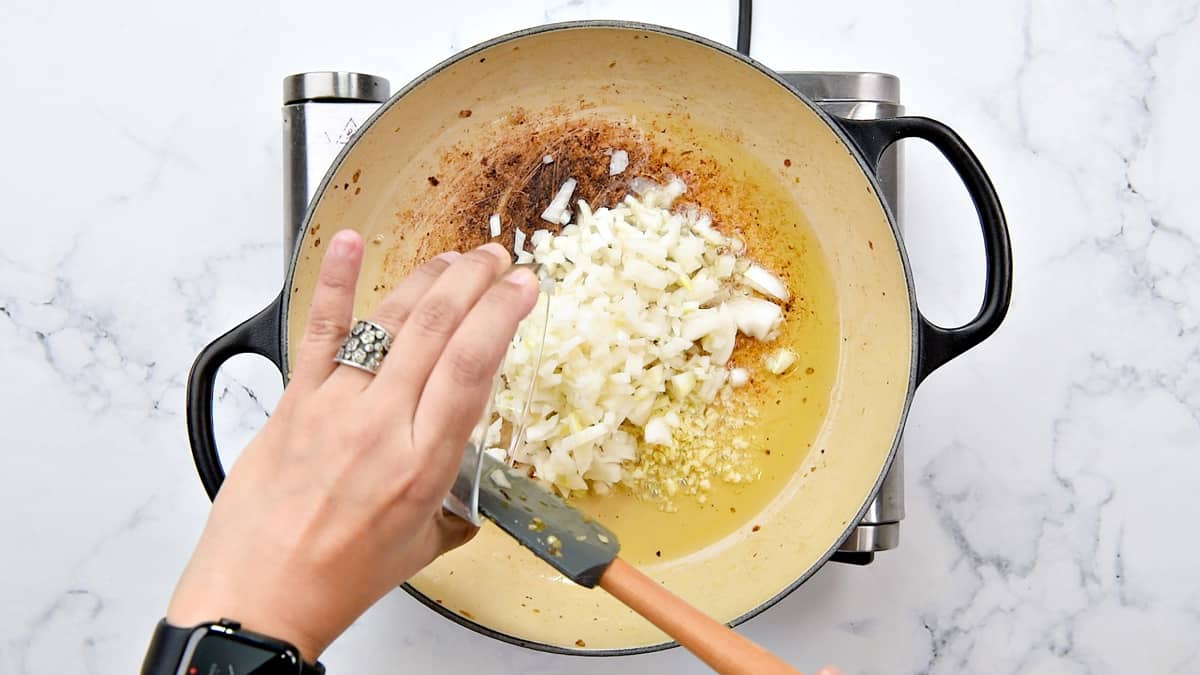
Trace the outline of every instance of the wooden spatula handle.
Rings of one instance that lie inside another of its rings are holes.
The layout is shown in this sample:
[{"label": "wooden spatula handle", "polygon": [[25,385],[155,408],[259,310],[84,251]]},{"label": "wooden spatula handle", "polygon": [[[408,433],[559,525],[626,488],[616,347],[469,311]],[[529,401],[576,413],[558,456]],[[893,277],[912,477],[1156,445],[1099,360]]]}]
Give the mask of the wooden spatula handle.
[{"label": "wooden spatula handle", "polygon": [[767,675],[784,674],[799,675],[798,671],[768,651],[696,609],[618,557],[612,562],[599,581],[600,587],[650,621],[722,675]]}]

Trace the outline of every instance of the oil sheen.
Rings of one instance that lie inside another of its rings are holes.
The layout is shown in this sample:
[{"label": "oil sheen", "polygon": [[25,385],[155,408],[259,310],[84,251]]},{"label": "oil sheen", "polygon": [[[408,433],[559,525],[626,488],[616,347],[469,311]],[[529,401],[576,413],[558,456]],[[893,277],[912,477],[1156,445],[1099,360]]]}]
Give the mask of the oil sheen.
[{"label": "oil sheen", "polygon": [[[750,384],[733,392],[733,408],[748,407],[758,411],[751,424],[739,429],[724,424],[713,431],[725,443],[739,437],[750,444],[748,451],[761,474],[756,481],[733,485],[715,479],[704,503],[682,493],[673,500],[677,510],[671,513],[620,488],[606,496],[585,495],[571,502],[618,534],[623,557],[636,564],[653,564],[694,553],[753,523],[754,519],[791,480],[804,480],[798,474],[824,422],[836,373],[840,336],[833,282],[813,230],[794,201],[780,186],[780,176],[744,151],[739,139],[708,133],[691,136],[700,156],[729,158],[718,173],[728,189],[707,194],[689,189],[689,194],[713,213],[720,228],[739,231],[747,242],[748,255],[783,277],[793,296],[785,311],[785,322],[778,337],[768,344],[741,338],[729,365],[750,370]],[[764,366],[763,357],[781,347],[791,348],[799,357],[793,369],[782,375],[773,375]],[[674,148],[695,129],[672,129],[669,121],[650,125],[672,136]],[[753,203],[753,218],[739,218],[733,214],[747,213],[744,203]],[[721,215],[736,222],[722,222]]]}]

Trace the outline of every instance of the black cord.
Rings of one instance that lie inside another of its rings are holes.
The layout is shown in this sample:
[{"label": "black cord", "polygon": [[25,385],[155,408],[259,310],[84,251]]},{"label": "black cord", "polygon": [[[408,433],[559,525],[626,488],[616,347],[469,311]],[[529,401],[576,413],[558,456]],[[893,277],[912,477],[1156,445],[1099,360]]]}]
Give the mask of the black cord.
[{"label": "black cord", "polygon": [[752,0],[739,0],[738,22],[737,33],[737,51],[748,57],[750,54],[752,12]]}]

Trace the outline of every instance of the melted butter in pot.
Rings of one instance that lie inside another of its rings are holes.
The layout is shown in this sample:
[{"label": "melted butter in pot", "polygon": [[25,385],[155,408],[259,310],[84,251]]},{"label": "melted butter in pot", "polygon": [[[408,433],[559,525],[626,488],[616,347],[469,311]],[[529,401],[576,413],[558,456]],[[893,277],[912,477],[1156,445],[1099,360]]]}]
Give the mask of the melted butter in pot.
[{"label": "melted butter in pot", "polygon": [[[667,512],[620,489],[608,496],[588,496],[572,502],[613,530],[620,537],[622,556],[634,563],[648,564],[686,556],[717,542],[741,528],[755,532],[755,518],[792,481],[807,478],[798,474],[804,465],[816,472],[821,463],[805,461],[813,453],[822,453],[824,448],[814,448],[825,420],[836,375],[840,342],[836,303],[832,278],[810,226],[790,197],[778,188],[778,179],[741,149],[736,135],[695,138],[694,153],[713,162],[687,180],[689,189],[682,201],[692,201],[713,213],[716,225],[725,232],[738,231],[748,246],[747,255],[779,274],[791,290],[793,298],[785,307],[782,333],[768,344],[741,336],[729,366],[749,369],[751,382],[733,393],[734,406],[757,409],[758,417],[744,428],[720,427],[714,431],[722,442],[744,439],[761,477],[752,482],[735,485],[715,480],[704,504],[689,495],[676,498],[676,512]],[[763,357],[781,347],[789,347],[800,356],[795,366],[782,377],[769,373],[764,366]],[[689,137],[688,131],[663,124],[664,134],[676,139]]]},{"label": "melted butter in pot", "polygon": [[[576,497],[571,501],[619,535],[624,558],[638,564],[664,561],[692,554],[743,528],[753,533],[755,519],[790,482],[806,480],[800,470],[815,471],[820,462],[808,462],[825,420],[836,376],[840,333],[832,281],[823,254],[801,209],[781,187],[778,174],[750,155],[737,131],[714,132],[696,127],[685,113],[665,114],[556,109],[533,113],[518,109],[493,124],[487,137],[470,139],[446,151],[427,187],[426,209],[396,213],[396,242],[413,223],[425,223],[426,236],[383,253],[382,279],[366,302],[371,305],[418,262],[447,249],[464,250],[488,241],[488,217],[499,213],[503,226],[500,242],[511,248],[515,225],[530,235],[534,229],[558,229],[538,216],[568,176],[579,182],[572,200],[583,199],[594,207],[611,205],[624,196],[630,179],[639,175],[663,183],[671,176],[681,177],[689,189],[675,206],[691,203],[710,213],[718,230],[737,235],[747,244],[747,255],[782,277],[794,296],[784,309],[784,324],[778,339],[766,344],[742,337],[729,366],[749,369],[750,384],[734,391],[733,405],[756,409],[758,417],[743,429],[720,426],[712,432],[723,442],[744,441],[760,475],[756,481],[735,485],[714,480],[704,503],[684,494],[674,500],[677,510],[670,513],[619,488],[607,496]],[[780,347],[789,347],[800,356],[794,369],[778,377],[765,370],[762,357]],[[626,150],[631,163],[623,173],[609,177],[606,150]]]}]

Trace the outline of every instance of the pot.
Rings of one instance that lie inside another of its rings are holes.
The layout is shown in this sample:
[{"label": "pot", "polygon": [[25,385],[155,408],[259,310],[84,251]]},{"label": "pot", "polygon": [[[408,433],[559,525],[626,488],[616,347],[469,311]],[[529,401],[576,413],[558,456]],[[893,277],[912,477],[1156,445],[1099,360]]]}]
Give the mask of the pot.
[{"label": "pot", "polygon": [[[995,332],[1007,310],[1011,289],[1010,245],[1000,202],[980,163],[955,132],[939,122],[917,116],[859,122],[831,117],[762,65],[707,39],[661,27],[629,23],[585,22],[542,27],[501,37],[456,55],[414,80],[379,109],[335,161],[310,207],[281,293],[267,308],[206,347],[196,360],[188,382],[187,422],[195,464],[211,498],[224,477],[213,436],[213,384],[217,369],[230,356],[249,352],[268,357],[287,379],[290,349],[302,335],[318,265],[327,241],[338,228],[355,227],[368,243],[354,313],[364,317],[384,293],[416,264],[441,251],[485,242],[489,213],[534,230],[540,211],[567,175],[580,180],[576,195],[597,206],[621,197],[629,176],[682,176],[690,187],[684,199],[712,213],[716,224],[740,231],[752,256],[784,277],[796,296],[788,308],[784,341],[800,353],[799,369],[782,378],[763,377],[754,392],[759,417],[745,433],[763,471],[752,487],[715,491],[712,501],[667,513],[630,499],[582,499],[580,505],[619,533],[625,556],[683,598],[721,621],[738,623],[766,609],[815,573],[858,522],[892,461],[914,390],[931,372]],[[440,558],[405,586],[415,597],[448,618],[503,641],[554,652],[621,655],[671,646],[665,635],[600,591],[574,587],[494,528],[487,525],[473,542]],[[873,173],[885,149],[909,136],[932,143],[957,171],[977,209],[986,251],[985,297],[977,317],[957,328],[940,328],[923,318],[914,299],[912,278],[893,215],[883,201]],[[604,149],[627,149],[631,163],[625,174],[608,178]],[[748,364],[762,358],[747,346]]]}]

